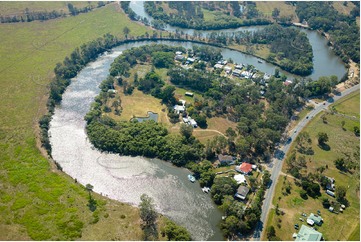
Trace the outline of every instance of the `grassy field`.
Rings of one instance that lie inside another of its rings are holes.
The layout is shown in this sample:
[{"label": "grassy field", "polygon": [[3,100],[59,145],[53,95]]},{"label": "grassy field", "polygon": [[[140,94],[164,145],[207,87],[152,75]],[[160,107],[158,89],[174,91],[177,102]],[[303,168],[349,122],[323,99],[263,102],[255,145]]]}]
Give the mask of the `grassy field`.
[{"label": "grassy field", "polygon": [[298,22],[298,18],[296,13],[295,11],[296,7],[285,3],[286,2],[280,1],[256,1],[257,9],[264,14],[265,17],[267,17],[271,18],[272,16],[272,11],[276,8],[278,8],[280,11],[280,17],[286,16],[290,16],[292,17],[292,21]]},{"label": "grassy field", "polygon": [[[334,200],[323,191],[321,192],[322,196],[316,199],[309,197],[306,201],[300,197],[299,192],[302,188],[296,186],[293,177],[281,175],[278,181],[273,202],[274,206],[279,205],[280,210],[284,211],[286,215],[276,215],[275,210],[271,211],[272,216],[269,216],[266,227],[270,225],[274,226],[276,230],[276,235],[283,240],[292,240],[292,233],[297,232],[293,227],[297,222],[300,225],[306,223],[299,220],[303,212],[309,215],[312,212],[316,214],[319,209],[321,211],[321,215],[324,220],[324,224],[316,229],[323,234],[325,240],[359,240],[360,201],[359,198],[359,171],[357,170],[352,173],[341,173],[335,166],[333,162],[336,159],[343,156],[343,153],[352,153],[359,150],[359,139],[353,134],[353,127],[359,124],[359,120],[353,120],[340,116],[326,114],[327,124],[323,123],[322,118],[323,112],[313,119],[304,130],[310,134],[312,141],[312,148],[314,151],[314,155],[306,155],[307,165],[307,173],[315,173],[318,167],[327,165],[328,167],[322,174],[336,179],[336,186],[342,185],[347,188],[347,199],[350,205],[343,213],[336,214],[324,209],[321,202],[323,197]],[[347,98],[339,101],[335,105],[340,112],[349,111],[353,112],[351,107],[359,106],[359,94],[354,94]],[[328,145],[331,147],[329,151],[321,149],[317,144],[317,132],[326,132],[329,138]],[[291,193],[287,195],[283,191],[287,185],[291,186]],[[346,122],[344,131],[341,126],[342,120]],[[286,166],[284,163],[283,172],[286,172]],[[294,143],[290,150],[295,149]],[[359,162],[358,158],[354,158],[356,162]],[[338,230],[334,229],[337,224]]]},{"label": "grassy field", "polygon": [[[113,114],[109,115],[116,120],[120,120],[127,121],[135,117],[144,117],[148,116],[146,112],[150,111],[158,114],[158,121],[168,126],[170,125],[167,115],[167,108],[163,103],[162,105],[160,100],[150,95],[146,95],[141,92],[135,88],[132,95],[124,95],[122,88],[117,88],[120,98],[123,109],[121,115],[117,116]],[[107,105],[110,106],[112,105]]]},{"label": "grassy field", "polygon": [[74,7],[78,8],[82,8],[88,6],[97,6],[97,2],[85,1],[56,1],[58,2],[48,1],[39,2],[35,1],[13,1],[11,2],[2,2],[1,5],[0,11],[0,15],[19,15],[24,14],[25,9],[28,8],[30,12],[34,12],[45,11],[50,12],[54,10],[58,11],[59,12],[63,11],[65,13],[70,13],[66,4],[71,3]]},{"label": "grassy field", "polygon": [[340,13],[345,15],[349,15],[351,11],[355,6],[353,3],[345,1],[347,2],[347,6],[344,6],[344,1],[334,1],[333,3],[333,7]]},{"label": "grassy field", "polygon": [[337,104],[333,105],[337,112],[342,113],[349,116],[354,116],[359,118],[360,116],[360,93],[358,92],[353,92],[355,93],[351,94],[345,98],[342,98]]},{"label": "grassy field", "polygon": [[[61,61],[77,47],[84,43],[97,38],[108,32],[121,37],[123,28],[127,26],[131,31],[130,35],[140,35],[146,32],[146,28],[129,21],[120,11],[118,5],[114,3],[86,14],[81,14],[77,16],[41,22],[35,21],[30,23],[0,24],[0,55],[4,58],[0,58],[0,161],[0,240],[69,240],[82,238],[89,240],[108,240],[117,239],[142,240],[136,208],[95,195],[96,199],[99,203],[96,212],[92,213],[87,207],[88,195],[84,188],[78,184],[71,178],[55,169],[53,164],[43,157],[37,147],[35,131],[39,117],[46,112],[45,106],[49,81],[53,75],[53,70],[56,63]],[[59,6],[58,2],[46,3],[45,7],[55,8]],[[11,3],[1,3],[1,7]]]}]

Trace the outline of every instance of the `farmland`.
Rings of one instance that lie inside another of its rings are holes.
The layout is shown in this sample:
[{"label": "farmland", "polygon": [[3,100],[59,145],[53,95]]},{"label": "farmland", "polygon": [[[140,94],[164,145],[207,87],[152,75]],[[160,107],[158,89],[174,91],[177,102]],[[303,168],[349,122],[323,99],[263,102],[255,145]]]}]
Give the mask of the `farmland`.
[{"label": "farmland", "polygon": [[[98,209],[93,213],[87,208],[88,194],[85,189],[71,178],[55,169],[54,165],[44,158],[38,148],[35,129],[40,116],[46,112],[45,107],[47,92],[47,86],[53,76],[53,69],[56,63],[61,61],[77,47],[84,43],[97,38],[109,32],[119,37],[123,36],[122,29],[126,26],[130,27],[132,36],[144,34],[146,28],[131,22],[121,13],[117,4],[111,4],[104,7],[78,16],[40,22],[5,24],[0,25],[1,44],[0,51],[1,58],[0,83],[0,99],[1,103],[0,112],[0,146],[2,151],[0,155],[0,194],[0,240],[66,240],[82,238],[89,240],[109,239],[118,239],[141,240],[142,233],[139,226],[138,210],[128,205],[106,199],[96,194],[93,195],[98,202]],[[60,3],[52,2],[41,6],[47,9],[56,9],[61,8]],[[11,13],[15,8],[22,12],[23,6],[19,3],[14,3]],[[120,226],[109,226],[109,222]]]}]

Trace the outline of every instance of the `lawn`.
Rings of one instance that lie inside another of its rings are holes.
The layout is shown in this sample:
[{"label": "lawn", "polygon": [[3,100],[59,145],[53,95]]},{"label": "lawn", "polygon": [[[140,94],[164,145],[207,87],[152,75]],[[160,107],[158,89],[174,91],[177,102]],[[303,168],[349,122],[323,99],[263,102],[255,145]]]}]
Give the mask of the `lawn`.
[{"label": "lawn", "polygon": [[[351,10],[356,6],[352,3],[348,1],[334,1],[333,3],[333,7],[340,13],[346,15],[350,15]],[[344,2],[348,3],[347,4],[347,6],[344,5]]]},{"label": "lawn", "polygon": [[[38,120],[46,111],[45,106],[49,82],[53,76],[53,70],[57,62],[61,62],[68,55],[83,43],[93,40],[109,32],[118,36],[123,36],[122,29],[126,26],[131,29],[130,35],[142,35],[148,30],[144,27],[129,21],[127,17],[121,14],[117,2],[85,14],[76,16],[41,22],[36,21],[28,23],[0,24],[0,55],[4,58],[0,58],[0,151],[0,240],[73,240],[83,238],[90,240],[105,240],[120,239],[116,235],[124,235],[121,239],[134,240],[141,240],[139,225],[139,217],[134,214],[133,207],[95,195],[99,207],[93,214],[87,207],[88,195],[84,188],[65,174],[57,171],[52,163],[42,155],[37,147],[36,130]],[[129,225],[115,227],[111,224],[125,224]],[[54,8],[59,6],[59,2],[52,2]],[[118,217],[120,213],[125,215],[124,219]],[[0,3],[4,6],[11,3]],[[48,8],[50,3],[43,5]]]},{"label": "lawn", "polygon": [[[144,117],[148,116],[146,112],[150,111],[158,114],[158,121],[168,126],[171,125],[167,116],[167,108],[163,103],[162,105],[160,100],[150,95],[151,94],[147,95],[140,91],[135,88],[132,95],[124,95],[123,91],[121,87],[117,87],[118,92],[121,101],[121,105],[123,108],[121,115],[117,116],[112,113],[108,115],[116,120],[130,121],[129,120],[135,117]],[[112,98],[109,102],[108,106],[110,106],[113,100]]]},{"label": "lawn", "polygon": [[360,117],[360,94],[358,91],[351,94],[346,97],[341,99],[337,104],[333,105],[337,112],[345,114],[351,116]]},{"label": "lawn", "polygon": [[298,18],[296,13],[295,11],[296,7],[289,4],[287,4],[283,1],[256,1],[257,9],[264,14],[265,17],[267,17],[271,18],[272,16],[272,11],[276,8],[278,8],[280,11],[280,17],[286,16],[290,16],[292,17],[292,21],[298,22]]},{"label": "lawn", "polygon": [[[283,240],[292,240],[292,233],[297,232],[294,228],[295,223],[301,225],[306,223],[299,220],[302,212],[309,213],[316,213],[319,209],[324,220],[324,224],[320,227],[316,226],[319,232],[321,232],[326,240],[359,240],[359,233],[356,232],[359,227],[360,213],[359,208],[360,204],[359,197],[359,170],[352,173],[341,173],[335,166],[333,162],[337,157],[342,157],[344,153],[352,154],[359,150],[359,138],[354,135],[353,128],[355,125],[359,125],[359,120],[353,120],[343,117],[330,114],[326,114],[327,124],[323,123],[321,116],[325,113],[322,113],[317,116],[303,129],[310,134],[312,141],[312,147],[314,151],[314,155],[305,155],[307,162],[307,173],[315,173],[318,167],[327,165],[329,167],[322,173],[327,176],[332,177],[336,180],[336,186],[342,185],[347,188],[347,199],[350,205],[343,213],[336,214],[330,212],[321,205],[322,198],[334,199],[321,190],[321,197],[314,199],[310,197],[305,201],[300,197],[299,192],[302,188],[296,186],[293,178],[281,175],[278,181],[273,201],[273,205],[279,204],[280,210],[284,211],[285,215],[275,215],[269,217],[266,228],[271,224],[275,227],[277,236]],[[341,100],[334,105],[339,108],[340,112],[347,110],[353,110],[347,106],[359,99],[359,94],[350,97],[345,100]],[[326,132],[330,140],[326,143],[330,146],[330,150],[323,150],[318,145],[317,136],[318,132]],[[284,191],[288,183],[291,187],[291,193],[287,195]],[[346,122],[343,130],[341,126],[342,121]],[[286,165],[284,162],[283,172],[286,172]],[[359,162],[359,158],[355,157],[355,162]],[[294,143],[290,150],[295,149]],[[339,229],[334,229],[337,224]]]}]

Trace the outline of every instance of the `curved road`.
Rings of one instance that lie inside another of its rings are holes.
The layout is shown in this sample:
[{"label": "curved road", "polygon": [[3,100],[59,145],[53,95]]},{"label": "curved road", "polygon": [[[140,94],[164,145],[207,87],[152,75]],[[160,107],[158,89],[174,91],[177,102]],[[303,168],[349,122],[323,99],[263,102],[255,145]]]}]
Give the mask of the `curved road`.
[{"label": "curved road", "polygon": [[285,156],[289,150],[292,143],[302,129],[319,113],[325,109],[327,109],[331,104],[355,91],[359,90],[360,84],[354,86],[343,91],[340,95],[336,95],[330,100],[317,104],[315,102],[315,108],[307,114],[306,118],[300,121],[294,129],[293,129],[291,134],[287,139],[291,138],[291,142],[287,140],[279,150],[278,154],[284,154],[277,157],[274,157],[271,163],[274,165],[271,172],[271,185],[267,190],[265,194],[265,200],[263,201],[262,212],[260,220],[256,228],[253,236],[253,240],[257,240],[259,241],[262,236],[264,226],[267,220],[268,213],[271,206],[276,184],[280,173],[282,169],[282,166]]}]

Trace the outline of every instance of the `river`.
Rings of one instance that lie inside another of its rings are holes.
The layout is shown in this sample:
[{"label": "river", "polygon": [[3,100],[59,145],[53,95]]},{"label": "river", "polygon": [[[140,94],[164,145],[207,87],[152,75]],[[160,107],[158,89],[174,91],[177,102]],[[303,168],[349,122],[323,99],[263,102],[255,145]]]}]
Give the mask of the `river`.
[{"label": "river", "polygon": [[[110,198],[135,205],[139,204],[141,194],[145,193],[154,199],[157,210],[188,229],[195,240],[224,240],[218,225],[222,214],[213,203],[209,195],[202,192],[198,183],[190,183],[187,178],[189,171],[185,169],[174,167],[170,163],[154,159],[150,160],[142,157],[130,157],[100,152],[93,148],[86,135],[84,116],[88,112],[95,97],[100,92],[99,85],[108,75],[110,66],[114,59],[123,51],[132,47],[136,47],[155,42],[149,41],[143,41],[119,46],[101,56],[95,61],[87,65],[74,79],[63,95],[62,103],[56,108],[50,127],[49,134],[52,147],[52,156],[62,167],[64,172],[75,178],[82,184],[92,184],[95,191]],[[337,75],[340,79],[346,71],[342,63],[328,48],[324,39],[317,33],[304,30],[307,34],[313,47],[315,68],[314,73],[309,77],[314,78],[324,75]],[[259,63],[257,58],[239,52],[221,48],[225,59],[231,58],[238,63],[251,64],[263,72],[273,73],[276,66],[266,63]],[[157,41],[157,43],[173,45],[181,45],[186,48],[191,48],[193,44],[189,42]]]},{"label": "river", "polygon": [[[314,65],[314,69],[311,75],[307,76],[315,80],[322,76],[329,76],[333,75],[337,76],[339,80],[342,78],[347,71],[343,63],[339,57],[335,55],[332,51],[327,45],[327,41],[322,35],[315,31],[301,29],[301,31],[306,33],[312,46],[313,50],[314,57],[313,61]],[[226,29],[214,31],[206,31],[174,27],[169,25],[165,25],[165,30],[172,32],[182,32],[186,34],[194,36],[195,33],[200,34],[204,36],[212,32],[226,32],[230,33],[240,31],[255,31],[264,28],[264,26],[257,26],[241,27],[234,29]],[[244,58],[246,62],[243,64],[251,64],[260,70],[267,73],[272,74],[274,73],[275,66],[265,62],[261,63],[258,63],[258,58],[248,55]],[[139,16],[143,18],[147,18],[150,22],[154,19],[145,12],[144,5],[144,1],[130,1],[130,8]],[[281,71],[290,78],[298,77],[284,71]],[[235,58],[234,60],[238,62]]]}]

